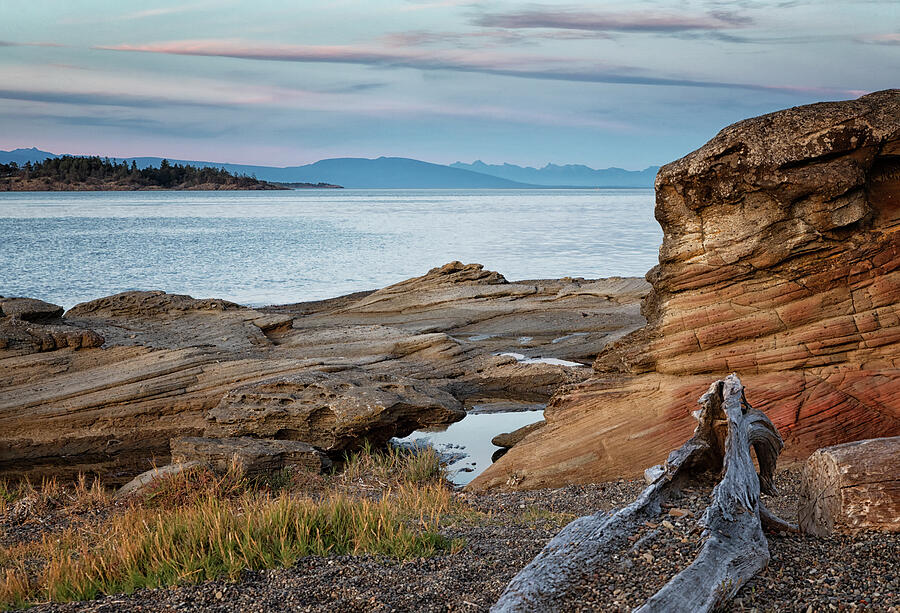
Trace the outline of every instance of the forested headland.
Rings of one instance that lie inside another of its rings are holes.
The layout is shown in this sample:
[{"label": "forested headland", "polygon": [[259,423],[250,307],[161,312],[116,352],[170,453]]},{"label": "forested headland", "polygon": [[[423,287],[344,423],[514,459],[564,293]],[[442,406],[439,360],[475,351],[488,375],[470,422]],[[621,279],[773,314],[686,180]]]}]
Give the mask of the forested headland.
[{"label": "forested headland", "polygon": [[61,156],[34,163],[28,162],[20,166],[15,163],[0,164],[0,191],[63,191],[150,190],[157,189],[180,190],[276,190],[285,188],[250,176],[236,175],[220,168],[173,164],[164,159],[158,167],[139,168],[133,160],[130,165],[125,161],[119,162],[108,158],[92,157]]}]

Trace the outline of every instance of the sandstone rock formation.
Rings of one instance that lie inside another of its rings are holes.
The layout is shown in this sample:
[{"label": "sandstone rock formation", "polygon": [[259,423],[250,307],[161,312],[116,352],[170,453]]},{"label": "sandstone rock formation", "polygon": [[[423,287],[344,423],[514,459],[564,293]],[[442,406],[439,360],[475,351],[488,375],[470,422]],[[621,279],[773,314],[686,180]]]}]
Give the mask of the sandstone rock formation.
[{"label": "sandstone rock formation", "polygon": [[30,298],[6,298],[0,297],[0,317],[15,317],[25,321],[40,323],[44,323],[51,322],[61,317],[64,311],[62,307],[39,300]]},{"label": "sandstone rock formation", "polygon": [[527,436],[537,431],[546,425],[546,420],[541,420],[536,422],[519,428],[511,432],[498,434],[491,439],[491,443],[496,446],[503,448],[511,448],[523,440]]},{"label": "sandstone rock formation", "polygon": [[295,467],[314,473],[324,472],[333,465],[325,453],[306,443],[288,440],[271,440],[243,437],[218,439],[203,437],[180,437],[172,440],[170,444],[172,464],[191,465],[205,465],[220,473],[234,469],[247,476],[265,475],[289,467]]},{"label": "sandstone rock formation", "polygon": [[493,452],[491,458],[492,462],[496,462],[501,457],[507,453],[512,447],[520,442],[528,436],[542,428],[546,424],[546,420],[541,420],[534,423],[523,426],[511,432],[507,432],[498,434],[491,439],[491,444],[499,448]]},{"label": "sandstone rock formation", "polygon": [[241,477],[253,478],[264,477],[287,468],[319,473],[329,470],[333,466],[330,458],[321,450],[300,441],[261,439],[247,437],[227,438],[181,437],[170,440],[171,463],[160,467],[155,467],[140,474],[118,489],[116,496],[120,498],[143,493],[159,479],[170,478],[189,470],[203,468],[211,470],[221,475],[232,472]]},{"label": "sandstone rock formation", "polygon": [[692,425],[684,410],[712,379],[736,370],[751,391],[750,404],[765,411],[785,438],[785,458],[803,458],[817,448],[838,442],[900,434],[900,90],[888,90],[850,101],[799,107],[739,122],[723,130],[702,148],[661,169],[656,180],[656,217],[665,232],[659,263],[647,276],[653,287],[642,306],[649,325],[606,348],[594,362],[594,377],[555,396],[545,412],[547,426],[515,447],[473,482],[472,487],[500,487],[512,473],[525,488],[637,475],[648,466],[661,462],[667,451],[690,434]]},{"label": "sandstone rock formation", "polygon": [[[444,423],[463,416],[460,405],[486,399],[545,402],[560,384],[582,381],[591,369],[544,363],[522,363],[514,357],[494,355],[512,351],[530,358],[548,357],[589,364],[600,348],[644,324],[638,302],[650,287],[641,279],[506,281],[500,274],[454,262],[415,279],[373,292],[364,292],[325,301],[253,309],[222,300],[203,300],[160,292],[128,292],[84,303],[46,324],[6,315],[0,321],[0,339],[7,321],[17,327],[58,326],[88,339],[86,343],[33,342],[31,335],[0,343],[0,476],[71,475],[79,471],[97,472],[109,481],[123,483],[136,474],[170,461],[169,440],[180,437],[250,435],[263,438],[298,439],[337,454],[369,437],[376,441],[423,426]],[[22,312],[58,316],[58,310],[23,306]]]},{"label": "sandstone rock formation", "polygon": [[403,437],[420,428],[452,423],[466,417],[462,404],[449,394],[426,383],[385,374],[377,375],[347,371],[337,374],[311,371],[266,380],[237,387],[226,393],[216,407],[206,413],[208,424],[205,432],[211,436],[251,436],[307,442],[328,451],[344,451],[354,449],[365,439],[375,445],[385,444],[393,436]]},{"label": "sandstone rock formation", "polygon": [[68,325],[61,318],[63,314],[63,308],[40,300],[28,298],[0,298],[0,350],[5,350],[7,355],[14,353],[20,354],[38,351],[48,351],[68,347],[75,349],[101,346],[104,341],[103,337],[91,330]]}]

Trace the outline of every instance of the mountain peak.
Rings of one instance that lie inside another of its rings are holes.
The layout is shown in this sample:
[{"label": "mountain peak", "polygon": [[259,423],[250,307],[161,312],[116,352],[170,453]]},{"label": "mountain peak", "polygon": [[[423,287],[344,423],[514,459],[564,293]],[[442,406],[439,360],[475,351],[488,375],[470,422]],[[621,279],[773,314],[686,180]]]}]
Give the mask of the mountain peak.
[{"label": "mountain peak", "polygon": [[40,162],[46,159],[59,157],[58,155],[50,152],[43,151],[34,146],[30,148],[18,148],[8,151],[0,151],[0,163],[9,163],[14,162],[18,164],[24,164],[28,162]]},{"label": "mountain peak", "polygon": [[[409,188],[420,189],[439,188],[462,189],[552,187],[629,187],[652,188],[658,166],[638,171],[630,171],[619,168],[596,169],[576,164],[560,165],[548,162],[543,168],[524,167],[508,163],[500,164],[488,164],[479,159],[469,164],[458,162],[447,165],[436,164],[405,157],[381,156],[376,158],[349,157],[324,159],[310,164],[288,167],[274,167],[169,159],[170,163],[206,167],[221,168],[233,173],[252,175],[261,180],[290,183],[308,182],[313,183],[323,182],[358,188]],[[33,163],[60,156],[32,147],[0,152],[0,163]],[[139,167],[158,166],[163,158],[152,157],[124,158],[127,163],[135,161]]]},{"label": "mountain peak", "polygon": [[528,184],[552,187],[619,187],[652,188],[658,167],[652,166],[642,170],[630,171],[615,167],[603,169],[595,169],[582,164],[569,164],[563,165],[548,163],[540,168],[518,166],[510,163],[498,164],[485,164],[480,159],[470,164],[459,162],[450,165],[455,168],[474,171]]}]

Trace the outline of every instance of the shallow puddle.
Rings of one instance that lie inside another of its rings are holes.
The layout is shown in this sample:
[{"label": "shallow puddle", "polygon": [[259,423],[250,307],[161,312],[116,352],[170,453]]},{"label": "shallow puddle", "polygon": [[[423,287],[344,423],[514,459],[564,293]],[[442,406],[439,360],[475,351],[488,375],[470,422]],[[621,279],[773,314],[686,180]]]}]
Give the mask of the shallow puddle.
[{"label": "shallow puddle", "polygon": [[422,446],[430,444],[440,453],[451,460],[448,465],[450,480],[457,485],[466,485],[490,465],[492,454],[499,449],[491,443],[491,439],[498,434],[512,431],[543,419],[543,409],[508,412],[471,412],[463,419],[440,431],[421,430],[401,439],[394,439],[395,442]]}]

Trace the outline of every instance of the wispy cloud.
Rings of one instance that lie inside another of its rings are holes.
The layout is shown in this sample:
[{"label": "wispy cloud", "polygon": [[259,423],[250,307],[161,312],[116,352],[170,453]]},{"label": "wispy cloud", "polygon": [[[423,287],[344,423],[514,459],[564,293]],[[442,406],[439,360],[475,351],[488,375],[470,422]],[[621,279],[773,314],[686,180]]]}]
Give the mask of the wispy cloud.
[{"label": "wispy cloud", "polygon": [[197,5],[192,6],[187,6],[160,8],[149,9],[127,13],[118,17],[118,19],[125,20],[132,20],[182,13],[187,11],[196,9]]},{"label": "wispy cloud", "polygon": [[80,25],[96,23],[110,23],[142,20],[150,18],[163,17],[217,7],[221,7],[222,1],[213,2],[208,0],[202,2],[184,3],[178,6],[153,8],[116,14],[107,12],[97,13],[82,17],[71,17],[62,19],[60,23],[64,25]]},{"label": "wispy cloud", "polygon": [[329,88],[322,90],[322,93],[337,94],[353,94],[368,91],[382,89],[390,84],[386,82],[365,82],[363,83],[356,83]]},{"label": "wispy cloud", "polygon": [[462,32],[440,31],[429,31],[425,30],[391,33],[382,37],[381,42],[390,47],[451,46],[458,49],[463,48],[479,48],[518,45],[531,45],[535,44],[530,35],[521,32],[499,29]]},{"label": "wispy cloud", "polygon": [[5,88],[0,90],[0,99],[58,104],[143,108],[158,108],[176,106],[187,106],[220,107],[226,105],[209,101],[192,100],[184,98],[173,98],[125,94],[106,91],[96,91],[90,92],[66,90],[16,89]]},{"label": "wispy cloud", "polygon": [[498,28],[459,32],[423,30],[391,33],[383,36],[380,41],[390,47],[415,47],[444,46],[459,49],[477,49],[518,46],[537,46],[544,41],[613,39],[617,36],[613,33],[571,30],[542,30],[538,29],[529,31]]},{"label": "wispy cloud", "polygon": [[618,13],[573,9],[562,10],[558,7],[537,7],[526,10],[499,13],[489,13],[475,18],[475,24],[486,27],[517,29],[564,29],[597,32],[660,33],[673,33],[691,31],[717,31],[746,27],[752,23],[751,18],[729,11],[715,11],[702,15],[647,11]]},{"label": "wispy cloud", "polygon": [[850,94],[850,90],[810,87],[744,83],[650,75],[634,67],[616,66],[593,62],[577,62],[571,58],[539,56],[511,56],[483,52],[471,53],[435,51],[425,52],[415,49],[388,49],[351,46],[271,45],[231,40],[189,40],[137,45],[126,44],[95,47],[104,50],[195,56],[221,57],[263,61],[354,64],[396,68],[410,68],[428,71],[454,71],[533,79],[577,82],[707,88],[719,88],[806,94],[812,92],[834,95]]},{"label": "wispy cloud", "polygon": [[[93,47],[104,50],[196,56],[217,57],[267,61],[317,63],[337,63],[432,70],[453,70],[467,72],[482,72],[513,71],[515,76],[527,76],[531,72],[540,73],[528,68],[539,67],[562,70],[573,63],[572,58],[529,55],[511,55],[459,50],[441,50],[427,51],[411,48],[393,48],[346,45],[277,45],[236,40],[186,40],[136,45],[127,44]],[[625,66],[614,66],[598,63],[608,69],[634,70]]]},{"label": "wispy cloud", "polygon": [[894,46],[895,45],[900,45],[900,33],[885,33],[883,34],[878,34],[860,37],[856,39],[860,42],[871,44],[888,45]]},{"label": "wispy cloud", "polygon": [[[204,79],[184,79],[174,84],[154,80],[91,74],[74,82],[60,78],[64,67],[45,67],[45,72],[36,75],[40,82],[28,88],[0,88],[0,101],[39,103],[25,106],[32,113],[43,105],[52,105],[52,115],[58,117],[58,122],[73,125],[89,125],[87,117],[97,117],[97,126],[136,129],[143,125],[133,117],[136,112],[148,121],[170,121],[173,108],[185,109],[178,117],[205,117],[208,110],[219,111],[249,109],[258,114],[263,108],[268,113],[294,113],[301,111],[340,113],[358,117],[431,117],[479,119],[522,124],[597,128],[620,131],[632,130],[633,126],[625,122],[599,118],[588,114],[547,112],[521,109],[500,104],[471,104],[402,99],[392,94],[359,96],[360,92],[381,89],[384,83],[362,83],[324,91],[316,91],[286,87],[256,85],[250,89],[244,82],[214,82]],[[0,69],[0,82],[17,82],[21,73]],[[198,109],[200,114],[186,112],[192,108]],[[215,126],[222,126],[221,120],[214,120]],[[92,107],[104,107],[103,113]]]},{"label": "wispy cloud", "polygon": [[36,41],[23,42],[11,41],[6,41],[0,40],[0,47],[43,47],[60,48],[68,46],[66,45],[52,42]]},{"label": "wispy cloud", "polygon": [[[233,127],[224,125],[220,122],[203,121],[201,112],[200,119],[182,116],[174,118],[170,115],[164,115],[154,119],[147,116],[146,109],[108,109],[102,114],[86,112],[84,108],[72,107],[43,108],[38,106],[24,106],[8,108],[0,107],[0,120],[13,125],[25,122],[34,125],[53,125],[65,131],[68,127],[96,129],[108,134],[110,130],[116,132],[124,132],[132,135],[151,134],[158,136],[218,138],[227,136],[233,132]],[[56,149],[57,153],[68,149]]]},{"label": "wispy cloud", "polygon": [[780,35],[776,36],[770,35],[754,35],[750,36],[721,31],[716,32],[684,32],[671,34],[672,37],[684,40],[695,40],[704,39],[729,43],[752,45],[795,45],[818,44],[850,40],[847,34],[836,34]]},{"label": "wispy cloud", "polygon": [[461,6],[472,6],[480,3],[476,0],[409,0],[406,4],[399,7],[400,11],[414,11],[441,8],[447,8]]},{"label": "wispy cloud", "polygon": [[[254,88],[210,78],[181,78],[174,81],[159,75],[117,73],[76,67],[77,76],[72,74],[73,67],[65,64],[44,64],[33,66],[0,66],[0,100],[13,100],[27,102],[83,106],[153,109],[172,107],[233,108],[266,104],[281,94],[260,87]],[[295,96],[300,94],[317,95],[302,90],[291,90]]]}]

